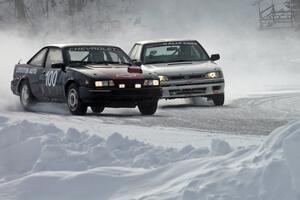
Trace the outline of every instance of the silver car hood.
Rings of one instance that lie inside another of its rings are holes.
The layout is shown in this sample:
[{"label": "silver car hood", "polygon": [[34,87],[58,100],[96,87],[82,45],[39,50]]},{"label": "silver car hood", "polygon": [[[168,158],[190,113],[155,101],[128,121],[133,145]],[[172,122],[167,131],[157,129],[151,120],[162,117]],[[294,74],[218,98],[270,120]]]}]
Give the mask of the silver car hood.
[{"label": "silver car hood", "polygon": [[143,65],[142,68],[144,71],[148,71],[156,74],[159,75],[169,76],[180,75],[201,74],[213,71],[221,71],[221,68],[215,63],[210,61],[206,61],[204,62],[189,62],[175,63],[171,63],[155,64]]}]

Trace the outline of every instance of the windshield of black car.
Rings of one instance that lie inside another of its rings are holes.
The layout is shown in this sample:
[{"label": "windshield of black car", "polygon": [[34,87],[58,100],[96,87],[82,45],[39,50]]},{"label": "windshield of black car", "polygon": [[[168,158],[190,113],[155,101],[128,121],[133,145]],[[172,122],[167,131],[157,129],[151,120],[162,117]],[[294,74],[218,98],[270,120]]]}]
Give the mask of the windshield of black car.
[{"label": "windshield of black car", "polygon": [[67,62],[71,64],[117,64],[124,65],[122,64],[131,65],[131,61],[121,49],[113,47],[88,47],[82,46],[84,47],[70,47],[66,49],[66,52]]},{"label": "windshield of black car", "polygon": [[144,64],[166,63],[181,62],[204,61],[209,61],[209,57],[203,48],[196,42],[190,41],[192,42],[169,42],[150,44],[145,45],[144,48],[143,53],[142,60]]}]

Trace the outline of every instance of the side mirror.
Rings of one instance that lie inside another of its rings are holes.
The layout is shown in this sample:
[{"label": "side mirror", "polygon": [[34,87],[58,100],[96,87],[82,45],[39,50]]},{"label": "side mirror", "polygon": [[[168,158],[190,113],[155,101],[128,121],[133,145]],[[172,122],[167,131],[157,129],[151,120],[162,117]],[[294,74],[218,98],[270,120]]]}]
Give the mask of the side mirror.
[{"label": "side mirror", "polygon": [[214,61],[220,60],[220,55],[218,54],[214,54],[212,55],[211,56],[211,60]]},{"label": "side mirror", "polygon": [[142,62],[141,61],[133,60],[133,63],[137,66],[141,67],[142,66]]},{"label": "side mirror", "polygon": [[56,69],[60,69],[64,71],[65,69],[65,65],[62,63],[55,63],[57,64],[53,64],[52,63],[51,68]]}]

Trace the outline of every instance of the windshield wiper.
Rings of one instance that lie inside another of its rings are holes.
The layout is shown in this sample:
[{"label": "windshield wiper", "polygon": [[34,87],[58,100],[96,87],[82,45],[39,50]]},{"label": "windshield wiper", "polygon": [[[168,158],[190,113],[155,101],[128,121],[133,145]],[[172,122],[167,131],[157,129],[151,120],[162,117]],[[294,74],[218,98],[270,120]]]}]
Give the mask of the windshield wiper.
[{"label": "windshield wiper", "polygon": [[182,60],[184,59],[180,60],[168,61],[158,61],[146,63],[144,64],[158,64],[173,63],[188,62],[188,63],[193,62],[210,61],[208,60]]},{"label": "windshield wiper", "polygon": [[157,64],[168,63],[170,62],[164,62],[158,61],[156,62],[147,62],[144,64]]},{"label": "windshield wiper", "polygon": [[105,61],[103,62],[87,62],[87,64],[96,64],[94,65],[98,64],[102,64],[107,65],[112,64],[127,65],[132,66],[132,64],[131,63],[121,62],[115,62]]},{"label": "windshield wiper", "polygon": [[181,59],[183,60],[178,60],[170,61],[169,63],[183,62],[192,62],[196,60],[185,60]]}]

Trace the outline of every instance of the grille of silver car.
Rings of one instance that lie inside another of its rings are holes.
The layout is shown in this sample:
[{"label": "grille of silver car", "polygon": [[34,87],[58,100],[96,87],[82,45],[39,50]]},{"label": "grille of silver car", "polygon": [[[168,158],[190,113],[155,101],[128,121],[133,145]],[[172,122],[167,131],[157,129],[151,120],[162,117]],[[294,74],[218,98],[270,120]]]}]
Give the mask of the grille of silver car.
[{"label": "grille of silver car", "polygon": [[195,75],[185,75],[171,76],[170,75],[169,80],[180,80],[195,79],[203,79],[205,78],[205,74],[199,74]]},{"label": "grille of silver car", "polygon": [[186,89],[178,89],[170,90],[169,92],[171,96],[178,95],[182,95],[197,94],[201,94],[206,93],[206,88],[188,88]]}]

